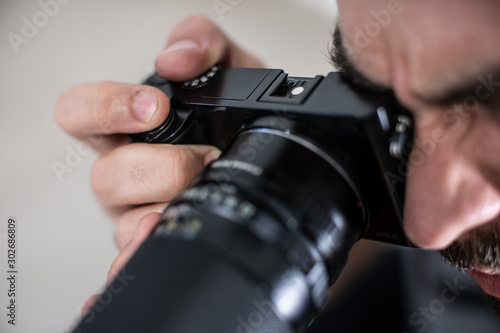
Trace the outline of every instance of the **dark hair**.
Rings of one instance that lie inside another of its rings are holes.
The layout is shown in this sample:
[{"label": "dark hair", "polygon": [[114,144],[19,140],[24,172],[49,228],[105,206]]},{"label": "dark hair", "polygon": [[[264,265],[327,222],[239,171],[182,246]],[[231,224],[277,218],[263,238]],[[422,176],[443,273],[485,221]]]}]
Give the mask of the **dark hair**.
[{"label": "dark hair", "polygon": [[378,92],[382,92],[390,90],[372,83],[359,72],[355,68],[351,61],[347,56],[348,52],[345,47],[343,40],[342,31],[338,17],[336,17],[332,37],[332,44],[329,51],[329,58],[330,62],[335,69],[343,74],[343,77],[347,80],[355,84],[356,86]]}]

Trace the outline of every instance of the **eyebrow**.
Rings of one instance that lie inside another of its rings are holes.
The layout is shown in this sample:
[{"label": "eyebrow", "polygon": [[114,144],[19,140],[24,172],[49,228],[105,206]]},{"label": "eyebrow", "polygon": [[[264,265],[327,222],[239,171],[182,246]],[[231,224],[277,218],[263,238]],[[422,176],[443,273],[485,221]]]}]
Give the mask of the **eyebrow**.
[{"label": "eyebrow", "polygon": [[452,86],[443,91],[430,96],[415,96],[431,104],[440,105],[448,105],[462,102],[462,103],[466,102],[467,98],[476,98],[478,102],[486,105],[496,103],[500,98],[500,88],[498,85],[500,82],[500,66],[497,68],[493,67],[482,71],[483,74],[476,75],[462,80],[462,83]]},{"label": "eyebrow", "polygon": [[[463,80],[464,83],[453,86],[446,90],[430,96],[426,96],[416,95],[415,97],[423,101],[428,104],[437,105],[449,105],[459,102],[463,102],[468,97],[477,97],[477,90],[479,86],[484,85],[483,94],[487,88],[488,97],[485,99],[478,98],[479,102],[486,104],[494,103],[500,100],[500,87],[491,91],[491,87],[487,87],[478,79],[481,77],[488,81],[489,76],[492,76],[492,81],[498,84],[500,81],[500,65],[495,68],[490,68],[475,76],[468,79]],[[371,81],[358,71],[348,56],[348,52],[345,47],[339,22],[337,18],[332,36],[332,44],[329,51],[330,62],[336,70],[342,73],[343,77],[357,86],[376,92],[385,92],[393,90],[382,86]]]}]

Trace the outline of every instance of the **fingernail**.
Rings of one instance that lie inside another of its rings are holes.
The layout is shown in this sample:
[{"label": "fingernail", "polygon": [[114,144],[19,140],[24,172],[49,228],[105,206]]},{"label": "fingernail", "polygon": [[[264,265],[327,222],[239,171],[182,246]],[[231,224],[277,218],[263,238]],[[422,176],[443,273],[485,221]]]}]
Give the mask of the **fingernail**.
[{"label": "fingernail", "polygon": [[83,318],[89,311],[93,306],[100,296],[99,294],[95,294],[85,300],[81,306],[79,310],[80,313]]},{"label": "fingernail", "polygon": [[134,105],[133,105],[136,116],[143,122],[148,122],[152,118],[158,107],[157,99],[154,93],[149,90],[143,90],[134,97]]},{"label": "fingernail", "polygon": [[167,47],[162,53],[163,54],[169,53],[182,50],[195,49],[197,49],[201,47],[199,43],[197,41],[191,40],[182,40],[184,41],[179,41]]},{"label": "fingernail", "polygon": [[221,153],[218,151],[212,151],[205,156],[204,161],[204,166],[206,166],[210,163],[218,159]]},{"label": "fingernail", "polygon": [[131,236],[130,240],[128,242],[124,247],[123,250],[124,250],[131,246],[131,244],[136,237],[137,237],[138,233],[138,226],[137,224],[132,235]]}]

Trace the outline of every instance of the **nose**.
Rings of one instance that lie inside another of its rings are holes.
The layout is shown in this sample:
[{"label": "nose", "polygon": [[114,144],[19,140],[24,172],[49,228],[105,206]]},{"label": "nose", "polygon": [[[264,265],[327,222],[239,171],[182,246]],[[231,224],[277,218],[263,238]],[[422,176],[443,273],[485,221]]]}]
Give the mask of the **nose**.
[{"label": "nose", "polygon": [[[446,130],[446,126],[438,121],[429,120],[429,114],[416,117],[416,125],[415,146],[409,161],[409,166],[406,187],[406,194],[404,214],[404,225],[406,234],[413,243],[420,247],[430,249],[441,249],[473,229],[490,222],[500,215],[500,195],[498,190],[485,175],[477,157],[483,146],[466,143],[474,138],[471,132],[475,130],[469,126],[462,129]],[[443,129],[444,135],[437,139],[431,141],[432,135],[436,128]]]}]

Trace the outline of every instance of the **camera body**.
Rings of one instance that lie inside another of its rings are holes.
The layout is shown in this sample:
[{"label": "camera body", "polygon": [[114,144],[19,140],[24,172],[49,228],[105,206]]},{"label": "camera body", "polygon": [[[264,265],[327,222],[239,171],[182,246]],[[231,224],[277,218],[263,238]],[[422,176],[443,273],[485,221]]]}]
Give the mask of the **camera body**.
[{"label": "camera body", "polygon": [[[363,238],[399,245],[412,246],[406,237],[402,228],[402,215],[406,167],[412,139],[412,123],[411,114],[399,105],[391,93],[375,93],[355,86],[343,79],[341,73],[333,72],[324,77],[318,76],[312,78],[290,77],[280,69],[226,68],[215,66],[204,74],[192,80],[179,83],[168,82],[157,74],[150,77],[144,84],[158,87],[171,98],[171,112],[166,122],[153,131],[130,135],[132,142],[166,143],[171,144],[209,144],[224,150],[237,133],[253,128],[275,127],[292,133],[297,125],[313,129],[316,135],[305,140],[313,141],[341,164],[344,171],[356,184],[362,193],[366,227]],[[274,126],[254,120],[272,116]]]},{"label": "camera body", "polygon": [[[280,69],[224,68],[214,66],[201,76],[186,82],[175,83],[166,81],[156,73],[144,83],[160,88],[171,100],[171,110],[164,124],[151,131],[130,135],[130,141],[169,144],[207,144],[216,146],[223,151],[219,159],[209,164],[191,187],[185,190],[169,204],[157,226],[74,332],[283,332],[304,331],[326,300],[327,290],[343,269],[351,246],[361,237],[393,244],[411,246],[402,229],[405,165],[411,148],[412,118],[396,101],[392,93],[374,93],[351,85],[338,72],[312,78],[290,77]],[[129,278],[118,294],[115,283],[124,282],[124,276]]]}]

